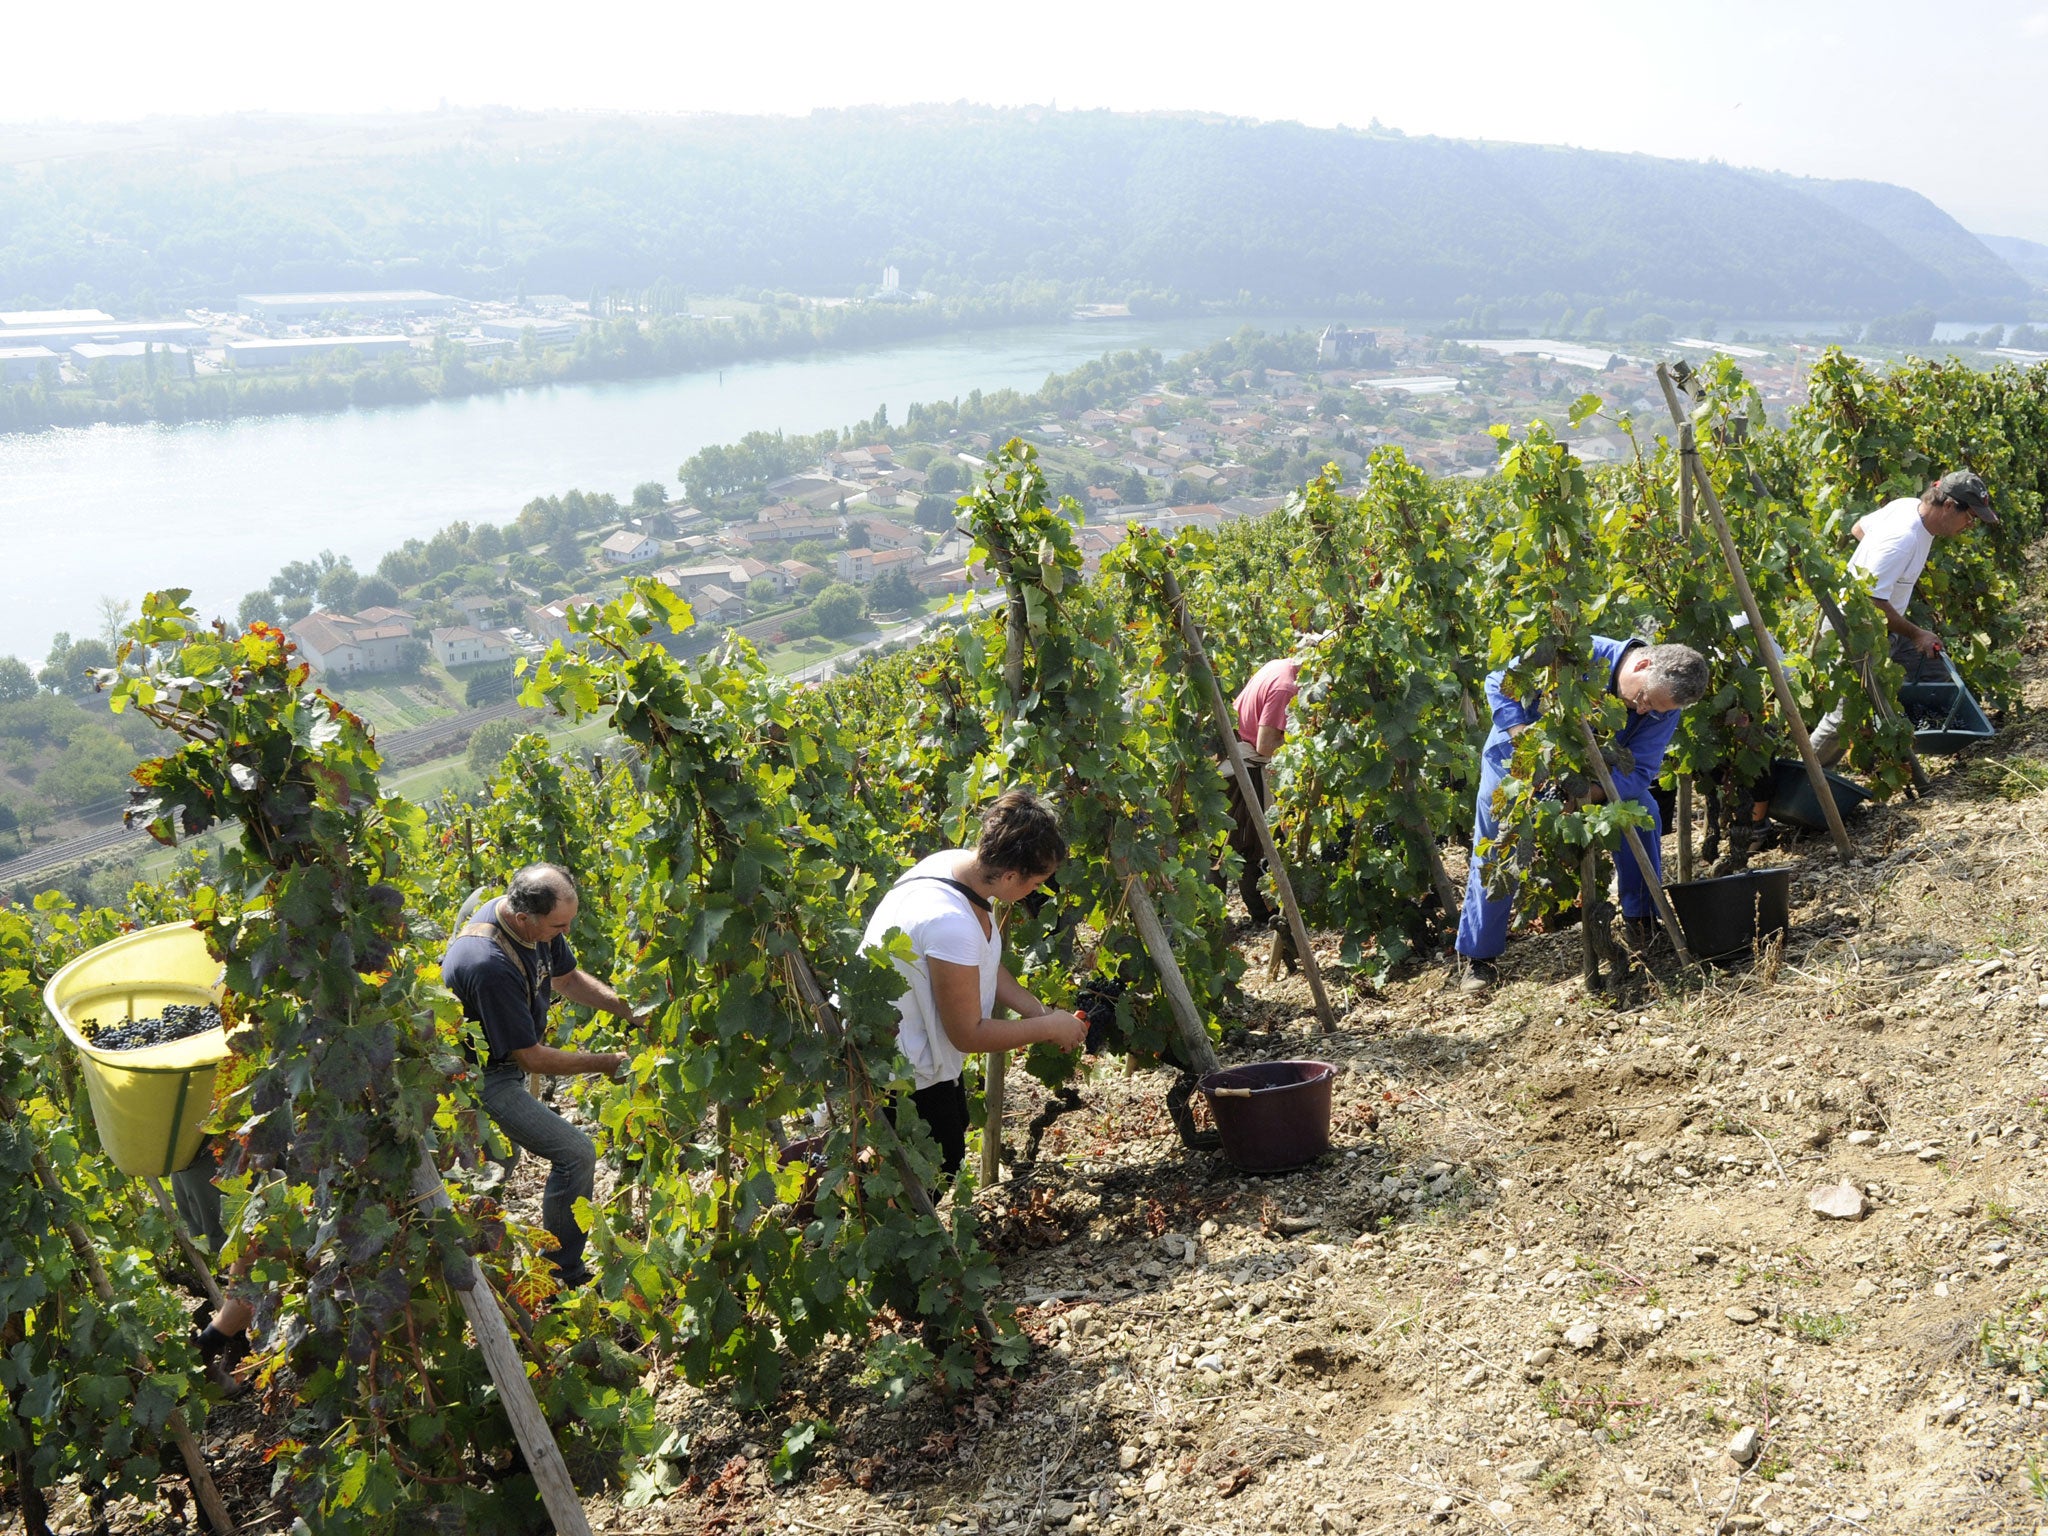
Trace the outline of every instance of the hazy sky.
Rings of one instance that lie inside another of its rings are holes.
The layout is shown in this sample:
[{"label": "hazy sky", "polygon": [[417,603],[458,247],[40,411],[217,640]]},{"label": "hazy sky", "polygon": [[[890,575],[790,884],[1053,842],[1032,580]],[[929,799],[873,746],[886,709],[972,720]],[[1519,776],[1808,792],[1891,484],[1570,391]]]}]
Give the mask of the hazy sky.
[{"label": "hazy sky", "polygon": [[104,0],[84,11],[34,0],[4,0],[9,68],[0,119],[107,119],[231,110],[408,111],[455,105],[801,113],[814,107],[958,100],[1132,109],[1194,109],[1323,125],[1380,122],[1409,132],[1570,144],[1901,183],[1929,195],[1973,229],[2048,239],[2048,0],[1725,0],[1711,7],[1597,3],[1564,6],[1446,1],[1176,5],[1040,0],[996,7],[925,3],[704,5],[360,0],[299,6],[226,0]]}]

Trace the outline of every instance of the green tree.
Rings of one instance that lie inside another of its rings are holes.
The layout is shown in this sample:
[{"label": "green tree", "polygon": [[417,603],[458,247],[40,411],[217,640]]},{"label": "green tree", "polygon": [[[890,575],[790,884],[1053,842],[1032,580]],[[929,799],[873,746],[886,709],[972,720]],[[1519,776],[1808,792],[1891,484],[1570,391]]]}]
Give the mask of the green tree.
[{"label": "green tree", "polygon": [[815,597],[832,584],[831,577],[821,570],[814,569],[804,573],[799,580],[799,590],[804,597]]},{"label": "green tree", "polygon": [[929,491],[938,495],[950,495],[958,493],[962,487],[962,476],[961,467],[955,459],[944,458],[932,462],[927,470],[927,486]]},{"label": "green tree", "polygon": [[915,607],[920,595],[900,566],[891,567],[869,587],[867,601],[871,611],[895,612]]},{"label": "green tree", "polygon": [[20,817],[11,802],[0,799],[0,834],[11,834],[17,848],[22,847],[21,826]]},{"label": "green tree", "polygon": [[851,584],[836,582],[825,587],[811,602],[809,611],[822,634],[833,637],[844,636],[859,627],[865,614],[865,604],[860,590]]},{"label": "green tree", "polygon": [[360,579],[356,584],[352,606],[359,609],[373,607],[394,607],[400,602],[400,592],[390,580],[380,575],[372,575]]},{"label": "green tree", "polygon": [[1119,483],[1119,493],[1125,502],[1133,504],[1140,504],[1148,501],[1148,488],[1146,478],[1137,470],[1130,470]]},{"label": "green tree", "polygon": [[88,672],[113,666],[113,654],[103,642],[92,637],[73,642],[67,633],[60,632],[55,638],[44,668],[37,676],[41,686],[54,692],[79,696],[89,695],[94,689]]},{"label": "green tree", "polygon": [[585,557],[581,546],[572,529],[564,527],[549,543],[548,554],[565,575],[572,575],[582,569]]},{"label": "green tree", "polygon": [[750,604],[763,605],[774,602],[780,595],[781,590],[779,584],[771,577],[764,575],[749,581],[744,595]]},{"label": "green tree", "polygon": [[636,486],[632,494],[632,506],[636,512],[643,514],[662,510],[668,501],[665,483],[657,481],[647,481]]},{"label": "green tree", "polygon": [[259,622],[281,627],[284,617],[277,595],[268,590],[258,589],[245,594],[237,609],[237,622],[239,627],[246,629],[249,625]]},{"label": "green tree", "polygon": [[0,703],[18,702],[32,697],[37,690],[36,679],[29,666],[14,655],[0,656]]},{"label": "green tree", "polygon": [[467,750],[467,761],[472,770],[486,780],[491,778],[524,732],[520,724],[512,720],[491,720],[479,725],[471,734]]},{"label": "green tree", "polygon": [[351,562],[345,557],[338,560],[323,552],[322,561],[333,561],[322,572],[317,587],[317,596],[321,606],[331,612],[342,613],[351,611],[356,605],[356,590],[359,583],[359,576]]},{"label": "green tree", "polygon": [[77,807],[114,798],[125,792],[137,756],[112,732],[100,726],[90,726],[75,733],[55,761],[38,774],[35,788],[60,807]]}]

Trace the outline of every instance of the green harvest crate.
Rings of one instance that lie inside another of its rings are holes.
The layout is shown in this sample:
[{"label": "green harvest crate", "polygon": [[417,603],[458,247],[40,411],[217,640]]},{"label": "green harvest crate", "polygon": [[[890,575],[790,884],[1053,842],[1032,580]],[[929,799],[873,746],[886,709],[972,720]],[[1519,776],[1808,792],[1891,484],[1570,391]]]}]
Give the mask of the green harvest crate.
[{"label": "green harvest crate", "polygon": [[85,1020],[108,1028],[128,1018],[157,1016],[166,1004],[219,1004],[222,965],[208,954],[202,934],[190,924],[176,922],[126,934],[73,960],[52,977],[44,992],[45,1005],[80,1056],[100,1141],[116,1166],[131,1176],[164,1176],[186,1168],[196,1155],[210,1111],[218,1064],[228,1055],[224,1029],[218,1027],[174,1042],[125,1052],[96,1049],[85,1037]]}]

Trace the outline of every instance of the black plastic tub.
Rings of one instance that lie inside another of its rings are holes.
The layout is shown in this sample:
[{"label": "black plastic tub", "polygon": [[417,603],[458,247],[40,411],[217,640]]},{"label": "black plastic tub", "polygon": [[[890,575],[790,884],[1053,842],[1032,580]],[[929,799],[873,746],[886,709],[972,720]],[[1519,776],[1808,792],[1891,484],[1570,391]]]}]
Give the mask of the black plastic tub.
[{"label": "black plastic tub", "polygon": [[1331,1063],[1309,1059],[1246,1064],[1207,1074],[1198,1085],[1210,1104],[1225,1157],[1240,1170],[1251,1173],[1279,1173],[1309,1164],[1329,1150],[1333,1081],[1337,1068]]},{"label": "black plastic tub", "polygon": [[[1773,765],[1773,791],[1768,810],[1771,818],[1815,830],[1828,830],[1823,809],[1811,786],[1802,762],[1777,759]],[[1825,774],[1837,807],[1845,820],[1870,797],[1868,792],[1854,782],[1830,772]]]},{"label": "black plastic tub", "polygon": [[1997,733],[1966,686],[1958,679],[1952,681],[1907,683],[1900,688],[1900,702],[1905,713],[1914,726],[1914,745],[1919,754],[1948,755],[1994,737]]},{"label": "black plastic tub", "polygon": [[1700,960],[1717,960],[1748,956],[1758,943],[1789,929],[1790,868],[1745,871],[1717,878],[1674,884],[1666,887],[1691,952]]}]

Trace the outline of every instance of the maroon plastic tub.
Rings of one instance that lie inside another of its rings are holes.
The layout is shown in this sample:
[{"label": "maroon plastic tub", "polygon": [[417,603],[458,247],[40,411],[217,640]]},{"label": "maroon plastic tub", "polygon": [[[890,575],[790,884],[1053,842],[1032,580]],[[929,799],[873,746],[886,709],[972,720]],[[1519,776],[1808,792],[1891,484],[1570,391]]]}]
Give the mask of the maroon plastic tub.
[{"label": "maroon plastic tub", "polygon": [[1211,1108],[1225,1157],[1240,1170],[1250,1173],[1278,1173],[1308,1165],[1329,1150],[1333,1084],[1337,1068],[1327,1061],[1291,1060],[1239,1065],[1208,1074],[1198,1084]]}]

